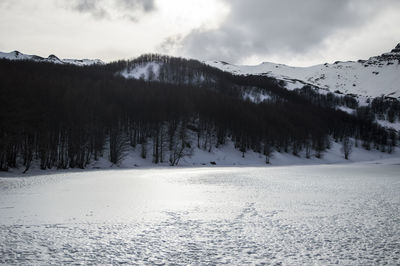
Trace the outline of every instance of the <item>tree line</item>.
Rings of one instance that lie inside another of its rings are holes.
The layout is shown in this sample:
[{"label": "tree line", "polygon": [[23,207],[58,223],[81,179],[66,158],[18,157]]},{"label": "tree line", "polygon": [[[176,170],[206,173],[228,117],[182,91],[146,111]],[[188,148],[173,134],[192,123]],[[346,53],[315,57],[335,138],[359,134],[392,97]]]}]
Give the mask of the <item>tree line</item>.
[{"label": "tree line", "polygon": [[[195,147],[209,151],[231,140],[244,156],[249,149],[264,154],[267,164],[273,151],[288,152],[298,155],[304,150],[307,157],[315,156],[322,157],[324,150],[329,149],[331,140],[343,141],[350,137],[355,138],[365,148],[391,152],[392,148],[397,145],[397,135],[381,127],[364,115],[353,116],[337,110],[328,104],[319,104],[317,100],[301,93],[284,90],[274,79],[260,76],[235,76],[207,66],[197,61],[159,56],[164,62],[164,71],[178,80],[177,72],[182,74],[177,83],[166,80],[153,81],[126,79],[117,74],[133,62],[121,61],[105,65],[96,65],[83,67],[26,61],[16,61],[0,60],[0,170],[23,166],[27,171],[33,161],[38,161],[41,169],[55,168],[84,168],[92,161],[107,156],[111,163],[118,164],[129,149],[138,149],[143,158],[151,158],[154,164],[167,162],[171,165],[177,165],[183,157],[190,155]],[[241,89],[247,86],[264,90],[274,96],[258,104],[239,97]],[[136,60],[154,60],[154,58],[144,57]],[[198,83],[200,74],[206,82]]]}]

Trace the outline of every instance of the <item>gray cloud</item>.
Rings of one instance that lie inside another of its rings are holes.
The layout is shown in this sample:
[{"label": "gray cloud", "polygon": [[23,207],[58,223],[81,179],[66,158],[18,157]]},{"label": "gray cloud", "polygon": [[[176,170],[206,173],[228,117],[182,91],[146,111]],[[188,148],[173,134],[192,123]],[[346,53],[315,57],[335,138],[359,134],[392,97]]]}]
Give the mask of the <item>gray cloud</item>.
[{"label": "gray cloud", "polygon": [[157,48],[158,51],[164,53],[168,53],[171,51],[178,50],[176,49],[181,49],[183,37],[182,35],[178,34],[179,35],[175,35],[167,37]]},{"label": "gray cloud", "polygon": [[11,0],[0,0],[0,7],[3,9],[10,9],[16,4]]},{"label": "gray cloud", "polygon": [[71,1],[67,1],[72,9],[82,13],[87,13],[98,19],[110,18],[111,17],[109,8],[112,8],[120,14],[119,18],[120,17],[128,19],[136,22],[139,15],[139,13],[147,13],[153,11],[155,8],[154,0],[75,0]]},{"label": "gray cloud", "polygon": [[91,0],[78,0],[73,4],[72,8],[82,13],[89,13],[95,17],[96,18],[104,18],[108,16],[108,14],[106,10],[101,6],[101,1]]},{"label": "gray cloud", "polygon": [[[271,0],[232,0],[226,2],[231,7],[231,12],[219,28],[211,30],[196,29],[182,40],[183,52],[188,56],[205,59],[215,59],[226,60],[234,63],[252,56],[282,53],[297,55],[308,52],[323,44],[326,39],[337,31],[361,26],[379,12],[380,7],[396,1],[392,0],[385,1],[371,0],[337,0],[333,1],[307,0],[302,1],[294,0],[283,0],[279,1]],[[170,38],[165,42],[171,42]]]},{"label": "gray cloud", "polygon": [[135,9],[139,8],[146,12],[149,12],[154,10],[155,9],[155,5],[154,0],[117,0],[117,4],[122,7],[125,8],[131,9]]}]

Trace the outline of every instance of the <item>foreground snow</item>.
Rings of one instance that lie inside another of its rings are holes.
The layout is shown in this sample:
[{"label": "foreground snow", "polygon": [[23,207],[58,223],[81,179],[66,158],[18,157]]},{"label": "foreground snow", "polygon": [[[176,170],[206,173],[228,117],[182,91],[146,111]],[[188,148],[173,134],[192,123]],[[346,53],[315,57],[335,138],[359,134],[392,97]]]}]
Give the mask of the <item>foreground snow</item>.
[{"label": "foreground snow", "polygon": [[160,264],[164,263],[199,264],[225,263],[230,264],[268,263],[301,264],[400,264],[400,193],[400,159],[390,159],[371,163],[361,163],[341,165],[300,166],[261,168],[242,168],[238,167],[208,168],[119,170],[95,171],[24,177],[0,178],[0,263],[11,264],[51,264],[90,263],[113,264],[117,263]]},{"label": "foreground snow", "polygon": [[[305,151],[301,151],[297,157],[291,153],[279,152],[276,151],[272,153],[269,164],[266,164],[266,159],[264,155],[250,150],[243,155],[238,149],[235,149],[233,142],[229,141],[224,145],[215,148],[210,152],[195,147],[191,156],[187,156],[181,159],[178,166],[188,167],[211,166],[215,163],[216,166],[276,166],[307,165],[330,164],[362,162],[393,158],[400,158],[400,150],[396,147],[393,153],[389,154],[375,150],[368,151],[363,148],[353,146],[353,150],[348,160],[345,159],[342,150],[342,144],[333,142],[332,141],[331,148],[323,154],[322,158],[316,158],[314,154],[310,158],[306,158]],[[151,151],[148,151],[148,158],[144,159],[140,157],[140,149],[138,146],[135,150],[130,150],[127,155],[118,167],[130,169],[138,167],[169,167],[168,158],[162,163],[155,165],[152,161]],[[103,158],[92,163],[88,168],[101,169],[108,169],[116,166],[111,164],[107,158]]]},{"label": "foreground snow", "polygon": [[[222,166],[260,166],[267,167],[282,166],[305,165],[336,164],[345,164],[359,162],[365,162],[386,159],[400,159],[400,151],[397,146],[391,154],[375,150],[368,151],[360,147],[353,147],[348,161],[345,159],[342,149],[342,144],[334,142],[331,143],[331,148],[322,154],[322,158],[316,158],[314,150],[311,154],[311,158],[306,158],[305,151],[302,151],[296,156],[289,152],[273,152],[270,157],[270,163],[266,165],[266,157],[262,154],[252,151],[252,150],[245,152],[244,156],[239,150],[235,148],[232,141],[227,141],[225,145],[222,145],[217,148],[214,146],[211,152],[193,147],[192,155],[183,157],[180,161],[178,167],[207,167],[211,166],[215,167]],[[129,147],[125,157],[119,165],[113,165],[108,158],[108,150],[104,151],[104,156],[88,165],[85,170],[116,169],[157,168],[170,167],[167,154],[162,162],[158,164],[154,164],[152,160],[152,152],[150,148],[147,152],[148,155],[146,159],[141,158],[141,148],[139,144],[135,149]],[[79,171],[79,169],[56,170],[56,168],[44,171],[40,169],[38,161],[34,161],[28,172],[28,175],[47,174],[49,171],[54,173],[66,171],[68,172]],[[0,176],[10,176],[21,175],[25,169],[25,166],[17,169],[11,169],[7,172],[0,172]],[[151,142],[147,147],[152,147]],[[193,138],[192,143],[196,142]]]}]

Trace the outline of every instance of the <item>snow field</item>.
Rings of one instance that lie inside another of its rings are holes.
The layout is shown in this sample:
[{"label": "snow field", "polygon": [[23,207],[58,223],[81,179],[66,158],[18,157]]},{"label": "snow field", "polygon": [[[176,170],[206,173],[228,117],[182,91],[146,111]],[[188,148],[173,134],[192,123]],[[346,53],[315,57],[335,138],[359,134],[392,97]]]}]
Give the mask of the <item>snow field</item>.
[{"label": "snow field", "polygon": [[400,260],[400,193],[399,159],[341,165],[299,166],[266,168],[262,167],[249,167],[119,170],[108,170],[25,177],[0,178],[0,264],[47,264],[80,263],[111,264],[119,263],[140,264],[212,264],[216,263],[237,264],[336,264],[356,265],[365,264],[398,264]]}]

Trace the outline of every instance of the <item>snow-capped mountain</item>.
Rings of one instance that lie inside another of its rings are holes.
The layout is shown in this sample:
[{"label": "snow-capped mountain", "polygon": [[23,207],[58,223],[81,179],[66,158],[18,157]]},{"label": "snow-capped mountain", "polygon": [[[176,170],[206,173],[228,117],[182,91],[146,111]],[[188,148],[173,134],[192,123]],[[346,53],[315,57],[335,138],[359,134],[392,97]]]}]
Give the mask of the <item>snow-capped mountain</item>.
[{"label": "snow-capped mountain", "polygon": [[[234,153],[234,158],[246,158],[268,164],[272,156],[283,158],[282,154],[291,154],[306,161],[314,157],[319,161],[325,156],[330,157],[334,148],[345,161],[350,147],[383,152],[393,153],[398,145],[400,110],[397,87],[400,45],[389,53],[358,62],[340,62],[305,68],[298,68],[269,63],[251,67],[242,67],[220,62],[206,64],[200,61],[156,54],[146,54],[134,59],[115,62],[104,66],[100,65],[84,68],[76,65],[86,64],[85,60],[62,60],[53,55],[46,58],[14,52],[0,55],[11,60],[0,60],[0,90],[3,97],[1,107],[3,131],[0,148],[0,171],[24,165],[28,171],[32,161],[44,169],[53,168],[84,168],[92,163],[92,158],[98,159],[104,154],[111,164],[118,165],[130,149],[130,166],[136,165],[140,162],[164,163],[176,166],[180,162],[220,165]],[[344,95],[357,92],[361,96]],[[363,86],[366,91],[356,91]],[[377,97],[382,94],[392,98]],[[228,159],[236,165],[241,163]]]},{"label": "snow-capped mountain", "polygon": [[31,60],[39,62],[46,62],[58,64],[71,64],[81,66],[87,66],[95,64],[104,64],[104,62],[99,59],[61,59],[54,55],[50,55],[46,58],[41,57],[36,55],[32,55],[24,54],[18,51],[14,51],[9,53],[0,52],[0,59],[17,60]]},{"label": "snow-capped mountain", "polygon": [[332,64],[327,63],[308,67],[294,67],[281,64],[266,62],[259,65],[251,66],[240,66],[218,61],[206,61],[205,63],[209,65],[234,74],[243,75],[251,74],[256,75],[264,75],[285,81],[287,89],[296,89],[308,84],[320,89],[338,93],[339,94],[353,94],[357,96],[372,97],[376,97],[383,96],[396,98],[400,98],[400,43],[390,52],[364,60],[343,62],[336,62]]},{"label": "snow-capped mountain", "polygon": [[[367,60],[350,61],[344,62],[338,61],[332,64],[327,63],[308,67],[295,67],[277,63],[265,62],[261,64],[252,66],[245,66],[235,65],[220,61],[205,61],[204,63],[210,66],[238,75],[262,75],[271,77],[285,82],[285,87],[290,90],[300,88],[306,85],[310,85],[315,88],[319,89],[321,93],[330,91],[339,94],[349,94],[357,97],[361,100],[360,103],[365,102],[361,99],[380,97],[381,96],[396,98],[400,98],[400,43],[391,51],[382,55],[372,57]],[[28,55],[15,51],[8,53],[4,53],[0,52],[0,58],[12,60],[32,60],[40,62],[49,62],[57,64],[72,64],[80,66],[84,66],[96,64],[105,64],[100,59],[61,59],[54,55],[51,55],[46,58],[34,55]],[[161,66],[165,63],[157,61],[147,61],[126,69],[120,72],[121,75],[128,78],[151,80],[160,80],[160,72]],[[198,82],[203,80],[205,76],[199,75]]]}]

